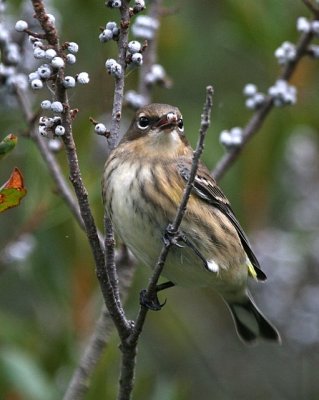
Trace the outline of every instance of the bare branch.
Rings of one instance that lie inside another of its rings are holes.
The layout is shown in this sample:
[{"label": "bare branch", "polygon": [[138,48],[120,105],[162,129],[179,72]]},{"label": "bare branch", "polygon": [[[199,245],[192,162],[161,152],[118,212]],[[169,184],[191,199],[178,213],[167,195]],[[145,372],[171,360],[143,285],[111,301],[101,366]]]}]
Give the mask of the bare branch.
[{"label": "bare branch", "polygon": [[[274,106],[273,99],[271,96],[267,96],[264,102],[259,109],[257,109],[243,129],[243,139],[241,144],[229,150],[221,159],[217,164],[215,168],[212,172],[212,175],[219,181],[230,166],[231,166],[241,153],[246,144],[257,132],[261,127]],[[296,55],[294,59],[288,62],[277,79],[289,80],[292,76],[304,55],[307,55],[307,49],[314,36],[313,32],[309,31],[301,35],[296,47]]]},{"label": "bare branch", "polygon": [[310,10],[314,15],[315,19],[319,19],[319,10],[318,6],[315,6],[311,0],[303,0],[303,2]]},{"label": "bare branch", "polygon": [[[121,337],[125,337],[129,335],[130,331],[130,327],[129,323],[126,319],[121,304],[115,297],[113,288],[105,266],[105,261],[103,248],[100,243],[94,219],[89,204],[87,191],[83,183],[79,166],[76,148],[72,132],[72,117],[66,91],[62,83],[64,78],[64,71],[62,67],[58,73],[56,79],[56,99],[64,105],[64,111],[62,114],[62,123],[65,128],[65,133],[62,137],[65,147],[70,173],[70,180],[73,185],[79,206],[80,211],[84,224],[89,243],[94,257],[96,268],[96,272],[99,282],[105,303],[116,326]],[[33,0],[32,1],[36,15],[46,35],[48,42],[53,45],[59,54],[60,51],[58,35],[56,29],[52,29],[52,25],[49,21],[43,5],[43,1]]]},{"label": "bare branch", "polygon": [[[114,329],[114,325],[112,319],[108,310],[103,307],[100,317],[96,324],[93,332],[86,346],[78,366],[75,371],[65,394],[63,400],[83,400],[90,386],[90,380],[94,370],[102,354],[108,345],[109,339]],[[117,260],[117,264],[119,269],[120,281],[120,290],[122,302],[125,302],[134,274],[135,270],[134,266],[135,264],[129,256],[125,248],[123,248]]]},{"label": "bare branch", "polygon": [[[118,43],[118,62],[122,68],[122,72],[121,76],[115,78],[115,84],[113,104],[111,128],[108,140],[110,151],[114,148],[119,138],[123,101],[125,81],[126,59],[126,55],[128,40],[128,29],[130,22],[130,15],[128,2],[124,0],[120,10],[121,17],[119,38]],[[110,282],[113,288],[113,292],[115,299],[121,309],[121,303],[119,295],[118,282],[118,278],[114,258],[114,237],[112,223],[110,219],[105,215],[104,219],[105,235],[105,250],[106,248],[105,261],[106,267]]]},{"label": "bare branch", "polygon": [[121,16],[119,40],[118,41],[118,47],[119,51],[118,56],[118,62],[122,68],[122,72],[121,76],[115,78],[115,84],[113,104],[112,115],[111,132],[108,141],[110,149],[113,149],[115,146],[119,137],[120,125],[124,92],[125,79],[126,61],[126,55],[128,40],[128,30],[130,22],[130,17],[128,1],[124,0],[122,5],[120,9]]}]

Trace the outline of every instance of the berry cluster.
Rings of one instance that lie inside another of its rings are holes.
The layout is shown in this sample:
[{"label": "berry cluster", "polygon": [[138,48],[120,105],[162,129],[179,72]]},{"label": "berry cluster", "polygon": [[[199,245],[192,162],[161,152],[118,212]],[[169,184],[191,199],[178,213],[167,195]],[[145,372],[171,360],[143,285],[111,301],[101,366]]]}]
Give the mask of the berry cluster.
[{"label": "berry cluster", "polygon": [[254,110],[259,108],[264,102],[265,98],[264,94],[258,91],[258,89],[256,85],[251,83],[247,83],[249,84],[246,84],[243,90],[243,93],[246,97],[247,98],[245,103],[247,108]]},{"label": "berry cluster", "polygon": [[54,136],[61,136],[65,134],[65,129],[63,125],[61,125],[62,121],[60,116],[49,117],[43,116],[39,118],[39,133],[43,136],[48,137],[51,135],[50,134]]},{"label": "berry cluster", "polygon": [[[272,97],[274,101],[274,105],[278,107],[295,104],[297,100],[297,91],[294,86],[289,84],[286,80],[278,79],[273,86],[268,89],[268,95]],[[246,107],[253,110],[257,109],[262,106],[266,98],[266,95],[258,91],[257,86],[253,84],[249,83],[244,87],[243,94],[247,97],[246,102]]]},{"label": "berry cluster", "polygon": [[156,33],[159,27],[159,23],[158,20],[146,15],[142,15],[137,17],[132,27],[132,32],[135,37],[143,39],[152,40],[153,40]]},{"label": "berry cluster", "polygon": [[304,17],[299,17],[297,20],[297,30],[300,32],[306,32],[304,33],[312,32],[317,36],[319,37],[319,21],[317,20],[313,20],[311,21]]},{"label": "berry cluster", "polygon": [[134,109],[138,109],[146,105],[148,101],[144,96],[133,90],[130,90],[126,92],[124,97],[125,103],[129,106]]},{"label": "berry cluster", "polygon": [[297,100],[297,90],[294,86],[289,84],[286,80],[280,79],[276,81],[274,85],[269,88],[268,93],[274,100],[274,105],[278,107],[295,104]]},{"label": "berry cluster", "polygon": [[220,143],[227,149],[238,147],[242,144],[243,138],[243,132],[242,128],[238,127],[235,127],[230,130],[225,130],[220,133]]},{"label": "berry cluster", "polygon": [[[50,89],[50,84],[55,85],[58,78],[66,90],[72,88],[79,84],[81,85],[89,83],[89,76],[87,72],[82,72],[74,76],[65,75],[64,71],[67,65],[71,65],[76,63],[76,55],[79,50],[78,44],[74,42],[67,42],[60,47],[56,47],[50,46],[44,38],[43,34],[34,33],[30,30],[26,21],[20,20],[15,23],[15,28],[17,32],[24,32],[29,35],[29,40],[33,48],[33,57],[37,60],[41,60],[42,64],[34,71],[28,75],[30,86],[33,90],[39,90],[46,86]],[[53,117],[42,116],[39,121],[39,132],[42,136],[55,138],[65,134],[65,128],[62,123],[62,115],[65,110],[65,105],[55,99],[52,100],[46,99],[41,102],[41,108],[46,111],[52,111]],[[54,25],[55,19],[53,15],[47,14],[50,23]],[[50,146],[53,150],[57,150],[56,139],[54,146]],[[55,90],[50,90],[53,94]]]},{"label": "berry cluster", "polygon": [[[57,50],[47,45],[44,41],[30,35],[29,39],[33,46],[33,54],[35,59],[46,61],[46,62],[38,67],[36,71],[29,73],[29,79],[30,85],[32,89],[37,90],[42,89],[45,83],[55,80],[57,75],[58,71],[65,68],[66,64],[72,65],[76,62],[76,58],[75,54],[78,52],[79,48],[78,44],[74,42],[69,42],[64,45],[62,50],[58,54]],[[63,80],[63,86],[66,88],[71,88],[75,86],[77,82],[81,84],[89,83],[88,75],[86,72],[82,72],[75,77],[69,76],[65,76]],[[63,50],[65,50],[69,53],[65,54]]]},{"label": "berry cluster", "polygon": [[[28,85],[28,81],[26,75],[20,72],[19,71],[19,66],[22,61],[22,54],[20,48],[17,43],[12,40],[11,33],[7,28],[4,22],[0,21],[0,52],[1,56],[0,69],[0,85],[4,87],[10,94],[14,93],[17,88],[20,90],[26,90]],[[0,13],[5,11],[6,5],[4,2],[0,2],[1,8]],[[26,22],[23,27],[27,28]]]},{"label": "berry cluster", "polygon": [[118,40],[119,33],[119,29],[116,23],[117,22],[109,21],[105,26],[105,28],[101,28],[101,32],[99,36],[99,40],[103,43],[107,42],[111,40]]},{"label": "berry cluster", "polygon": [[285,40],[280,47],[276,49],[275,53],[275,57],[276,57],[280,65],[284,65],[294,60],[296,56],[296,46],[292,43],[291,43]]}]

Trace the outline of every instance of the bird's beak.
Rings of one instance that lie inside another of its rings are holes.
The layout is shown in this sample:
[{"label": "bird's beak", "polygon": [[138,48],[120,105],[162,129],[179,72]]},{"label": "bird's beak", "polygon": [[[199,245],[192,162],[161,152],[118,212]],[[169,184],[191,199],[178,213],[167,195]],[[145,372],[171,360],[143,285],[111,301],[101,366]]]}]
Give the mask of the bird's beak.
[{"label": "bird's beak", "polygon": [[178,121],[177,115],[173,112],[170,112],[165,115],[161,117],[158,121],[155,126],[161,130],[172,128],[172,127],[177,125],[177,121]]}]

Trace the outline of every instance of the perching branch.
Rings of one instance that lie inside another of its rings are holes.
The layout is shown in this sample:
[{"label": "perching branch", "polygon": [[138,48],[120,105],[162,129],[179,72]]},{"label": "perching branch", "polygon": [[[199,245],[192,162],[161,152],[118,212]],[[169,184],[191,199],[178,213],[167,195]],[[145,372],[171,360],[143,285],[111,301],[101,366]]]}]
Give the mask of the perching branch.
[{"label": "perching branch", "polygon": [[[118,400],[126,400],[130,399],[133,387],[136,353],[138,340],[143,328],[148,310],[146,307],[142,306],[141,307],[131,334],[125,341],[122,341],[121,349],[123,354],[121,367],[120,390]],[[170,232],[177,234],[180,225],[185,212],[187,204],[192,188],[201,154],[203,150],[203,146],[205,138],[210,122],[210,116],[212,105],[213,88],[208,85],[206,92],[206,99],[203,113],[201,119],[201,123],[198,142],[193,155],[192,165],[189,179],[185,188],[182,199],[174,220],[168,228]],[[158,260],[146,291],[146,297],[151,297],[156,290],[156,286],[161,274],[172,243],[171,242],[163,246]]]}]

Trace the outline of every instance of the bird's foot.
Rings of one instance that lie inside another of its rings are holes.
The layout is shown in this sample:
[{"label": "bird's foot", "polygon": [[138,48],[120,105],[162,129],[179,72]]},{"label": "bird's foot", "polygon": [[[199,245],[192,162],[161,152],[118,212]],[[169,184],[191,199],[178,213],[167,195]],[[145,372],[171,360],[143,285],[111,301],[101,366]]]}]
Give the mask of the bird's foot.
[{"label": "bird's foot", "polygon": [[157,295],[158,292],[174,286],[173,282],[168,281],[163,283],[156,286],[156,288],[155,292],[148,293],[147,289],[143,289],[140,293],[140,305],[154,311],[158,311],[162,309],[162,307],[166,304],[166,300],[162,303],[160,303],[160,302]]},{"label": "bird's foot", "polygon": [[162,303],[161,304],[159,300],[156,292],[152,294],[149,294],[146,289],[143,289],[140,293],[140,305],[150,310],[155,311],[160,311],[165,304],[166,304],[166,300]]},{"label": "bird's foot", "polygon": [[166,229],[163,236],[163,241],[165,246],[167,247],[171,245],[173,245],[181,248],[184,247],[180,242],[184,242],[185,244],[184,238],[185,234],[184,236],[179,230],[174,230],[171,224],[169,224]]}]

